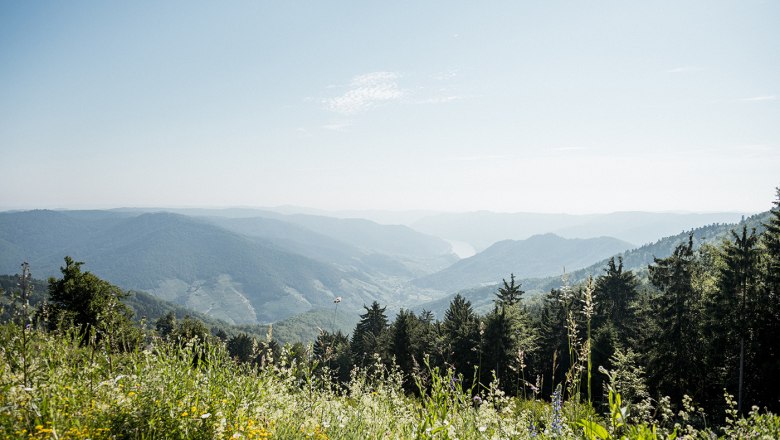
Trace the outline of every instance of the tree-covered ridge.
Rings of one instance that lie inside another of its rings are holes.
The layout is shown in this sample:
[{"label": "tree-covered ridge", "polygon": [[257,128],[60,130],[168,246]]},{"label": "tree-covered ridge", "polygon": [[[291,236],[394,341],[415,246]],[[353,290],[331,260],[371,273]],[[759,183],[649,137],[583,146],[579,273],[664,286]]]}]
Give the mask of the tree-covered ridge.
[{"label": "tree-covered ridge", "polygon": [[[345,298],[344,308],[357,312],[362,302],[400,300],[397,285],[419,273],[421,269],[405,259],[342,246],[333,239],[311,232],[305,234],[322,252],[296,253],[300,246],[274,238],[283,232],[291,234],[304,229],[298,225],[274,223],[263,230],[275,229],[270,238],[243,235],[216,225],[207,220],[162,212],[140,214],[93,211],[29,211],[0,213],[0,267],[4,273],[13,273],[22,259],[30,263],[39,277],[56,276],[64,254],[88,263],[91,271],[126,289],[148,291],[161,298],[229,322],[247,324],[275,322],[304,312],[327,308],[336,295]],[[391,229],[390,233],[407,247],[412,239],[434,240],[421,234]],[[386,227],[369,223],[370,236],[380,235]]]},{"label": "tree-covered ridge", "polygon": [[562,267],[578,269],[631,248],[630,243],[609,237],[601,237],[586,239],[566,239],[553,234],[535,235],[525,240],[505,240],[497,242],[478,254],[461,260],[442,270],[412,281],[417,286],[450,292],[494,282],[509,273],[514,273],[521,279],[546,276],[559,273]]},{"label": "tree-covered ridge", "polygon": [[[612,258],[620,258],[624,268],[632,271],[643,283],[647,282],[647,266],[653,262],[655,257],[663,258],[669,256],[681,244],[686,242],[692,236],[695,250],[705,244],[717,245],[730,236],[732,230],[738,229],[745,225],[750,229],[755,228],[757,232],[763,231],[772,213],[768,211],[747,218],[737,224],[712,224],[696,228],[671,236],[659,239],[652,243],[618,253],[610,257],[581,269],[572,271],[570,267],[560,267],[559,270],[566,271],[566,279],[573,283],[582,283],[589,277],[595,277],[599,276]],[[476,309],[485,311],[491,307],[492,293],[497,288],[496,284],[460,290],[456,292],[469,300]],[[526,278],[521,281],[531,297],[548,292],[552,289],[559,289],[563,287],[563,278],[558,275],[544,278]],[[432,311],[440,317],[455,294],[447,296],[424,304],[420,306]]]}]

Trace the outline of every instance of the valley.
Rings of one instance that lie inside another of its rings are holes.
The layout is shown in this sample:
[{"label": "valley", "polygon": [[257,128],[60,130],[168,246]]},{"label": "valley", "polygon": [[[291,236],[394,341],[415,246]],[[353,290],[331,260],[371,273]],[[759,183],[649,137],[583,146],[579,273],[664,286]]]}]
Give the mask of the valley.
[{"label": "valley", "polygon": [[[263,325],[330,308],[335,298],[342,297],[341,310],[354,315],[373,300],[386,305],[394,313],[401,309],[432,310],[439,316],[456,292],[466,295],[477,306],[490,303],[496,284],[513,273],[532,297],[559,285],[562,272],[572,273],[572,281],[582,280],[585,274],[598,275],[609,257],[621,254],[627,266],[639,271],[656,257],[667,257],[684,233],[636,248],[632,243],[608,236],[588,237],[611,228],[619,232],[632,230],[634,239],[681,225],[694,229],[695,221],[736,217],[730,214],[703,215],[642,213],[587,216],[476,213],[459,216],[432,213],[412,218],[411,226],[382,224],[366,219],[326,216],[327,212],[301,213],[302,209],[275,209],[173,210],[136,208],[99,211],[25,211],[0,213],[0,273],[14,274],[21,260],[29,262],[40,279],[57,275],[65,254],[86,263],[89,270],[127,290],[145,291],[160,299],[234,325]],[[695,229],[696,240],[723,236],[732,224]],[[585,238],[568,238],[549,232],[522,239],[511,239],[542,231],[544,226]],[[489,239],[501,237],[497,242],[475,240],[466,230]],[[598,229],[593,226],[597,219],[608,220]],[[430,232],[437,231],[451,238],[440,238]],[[403,218],[387,214],[384,218]]]}]

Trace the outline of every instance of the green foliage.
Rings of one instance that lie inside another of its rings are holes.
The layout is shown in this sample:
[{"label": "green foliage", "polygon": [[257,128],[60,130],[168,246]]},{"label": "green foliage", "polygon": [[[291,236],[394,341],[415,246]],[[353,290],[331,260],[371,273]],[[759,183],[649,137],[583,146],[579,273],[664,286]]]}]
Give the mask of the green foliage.
[{"label": "green foliage", "polygon": [[457,377],[461,377],[466,388],[470,387],[474,379],[475,371],[479,366],[480,354],[482,349],[479,331],[479,321],[469,302],[459,295],[455,296],[445,314],[441,326],[441,337],[445,350],[443,354],[444,362],[455,371]]},{"label": "green foliage", "polygon": [[106,344],[106,348],[111,351],[130,350],[140,343],[140,334],[132,324],[132,311],[120,301],[127,295],[117,287],[88,272],[81,272],[82,262],[75,262],[71,257],[65,257],[65,266],[61,268],[62,279],[50,278],[48,292],[51,303],[49,323],[54,328],[66,328],[73,325],[80,330],[83,342]]},{"label": "green foliage", "polygon": [[692,235],[686,244],[679,245],[670,257],[663,259],[656,259],[654,265],[649,266],[649,277],[653,285],[660,290],[660,294],[654,301],[653,312],[658,323],[659,332],[654,335],[654,346],[651,356],[651,372],[654,384],[661,395],[670,395],[674,401],[680,401],[686,391],[698,396],[702,391],[703,359],[700,329],[697,324],[701,306],[701,293],[694,289],[693,281],[696,265]]},{"label": "green foliage", "polygon": [[381,307],[377,301],[374,301],[370,307],[364,306],[366,313],[360,316],[360,320],[356,326],[352,335],[351,348],[354,364],[361,367],[366,367],[373,364],[373,359],[375,355],[380,357],[384,362],[388,360],[387,352],[388,348],[388,321],[385,313],[386,307]]},{"label": "green foliage", "polygon": [[525,292],[520,288],[521,284],[515,282],[515,276],[513,272],[510,275],[510,284],[504,279],[502,279],[503,286],[499,288],[496,294],[497,300],[496,299],[498,305],[511,307],[520,302],[522,296]]}]

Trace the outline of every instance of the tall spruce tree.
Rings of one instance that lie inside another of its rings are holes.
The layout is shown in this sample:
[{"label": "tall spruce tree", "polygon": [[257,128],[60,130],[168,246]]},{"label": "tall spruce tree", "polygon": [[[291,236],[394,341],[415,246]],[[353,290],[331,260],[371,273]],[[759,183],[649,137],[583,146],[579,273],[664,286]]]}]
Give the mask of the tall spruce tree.
[{"label": "tall spruce tree", "polygon": [[352,363],[349,338],[339,330],[334,333],[324,331],[319,334],[313,345],[313,353],[314,357],[318,362],[318,369],[321,373],[326,366],[328,370],[331,380],[346,384],[350,379],[350,372]]},{"label": "tall spruce tree", "polygon": [[421,335],[420,322],[412,311],[401,309],[392,325],[390,326],[389,349],[390,356],[394,358],[396,364],[402,372],[404,377],[403,387],[407,392],[414,390],[415,383],[414,376],[415,370],[421,365],[422,361],[419,354],[420,350],[418,344]]},{"label": "tall spruce tree", "polygon": [[757,317],[756,350],[760,355],[756,361],[756,381],[762,385],[755,391],[755,404],[768,407],[772,410],[776,411],[780,410],[780,380],[776,380],[780,375],[780,344],[778,344],[778,335],[780,335],[780,186],[776,190],[776,198],[763,234],[761,242],[763,250],[762,281]]},{"label": "tall spruce tree", "polygon": [[[609,370],[613,368],[612,361],[614,353],[620,348],[624,349],[633,346],[637,337],[636,330],[638,325],[636,305],[638,281],[632,271],[624,271],[622,257],[618,257],[617,265],[614,257],[609,260],[604,274],[596,279],[594,294],[596,309],[593,319],[592,358],[593,365],[603,367]],[[592,384],[597,393],[597,399],[603,398],[601,391],[604,386],[604,375],[594,375]]]},{"label": "tall spruce tree", "polygon": [[745,368],[751,369],[754,352],[753,342],[756,330],[758,305],[759,260],[758,239],[754,230],[748,235],[747,226],[743,224],[741,233],[732,232],[733,241],[726,241],[722,249],[722,262],[718,287],[712,296],[708,313],[710,327],[714,327],[712,342],[716,344],[713,348],[720,353],[727,377],[724,385],[731,391],[737,391],[738,410],[742,410]]},{"label": "tall spruce tree", "polygon": [[693,236],[690,235],[687,243],[680,244],[667,259],[654,258],[654,264],[649,266],[649,277],[651,282],[660,292],[653,302],[653,310],[659,331],[655,334],[649,369],[657,394],[670,396],[673,402],[680,402],[684,393],[699,399],[702,390],[703,360],[701,345],[700,329],[698,325],[701,303],[700,294],[694,289],[693,279],[697,264],[693,248]]},{"label": "tall spruce tree", "polygon": [[362,367],[372,364],[374,355],[379,355],[383,360],[387,361],[387,338],[388,320],[385,314],[386,307],[381,307],[377,301],[374,301],[370,307],[364,306],[366,313],[360,316],[360,320],[356,325],[355,329],[352,336],[351,349],[353,357],[353,363]]},{"label": "tall spruce tree", "polygon": [[502,306],[512,306],[520,302],[522,296],[525,292],[521,288],[521,284],[515,282],[515,276],[511,272],[509,284],[505,279],[502,279],[503,286],[499,288],[496,294],[497,298],[498,304]]},{"label": "tall spruce tree", "polygon": [[454,370],[457,374],[463,376],[464,387],[468,387],[472,384],[475,372],[475,367],[479,367],[479,359],[480,341],[478,317],[473,310],[470,302],[458,293],[450,303],[449,307],[446,311],[441,327],[445,348],[444,359]]},{"label": "tall spruce tree", "polygon": [[568,292],[562,289],[553,289],[545,295],[536,325],[539,338],[539,349],[534,353],[533,360],[534,370],[543,377],[541,394],[548,398],[552,393],[556,384],[564,383],[565,375],[571,364],[569,357],[567,323],[567,312],[572,306],[573,296]]},{"label": "tall spruce tree", "polygon": [[525,307],[520,303],[523,292],[520,288],[520,283],[516,284],[512,274],[510,284],[503,280],[503,286],[498,289],[493,311],[485,317],[484,345],[482,343],[482,370],[480,374],[481,383],[486,384],[491,381],[493,374],[498,379],[504,390],[512,393],[516,392],[523,386],[521,377],[522,371],[521,359],[525,353],[532,352],[537,342],[535,332]]},{"label": "tall spruce tree", "polygon": [[604,274],[597,278],[595,287],[596,307],[595,327],[606,321],[613,323],[621,343],[627,344],[636,332],[637,320],[635,303],[638,293],[638,281],[633,272],[624,270],[622,257],[618,257],[618,264],[615,263],[615,258],[611,257]]}]

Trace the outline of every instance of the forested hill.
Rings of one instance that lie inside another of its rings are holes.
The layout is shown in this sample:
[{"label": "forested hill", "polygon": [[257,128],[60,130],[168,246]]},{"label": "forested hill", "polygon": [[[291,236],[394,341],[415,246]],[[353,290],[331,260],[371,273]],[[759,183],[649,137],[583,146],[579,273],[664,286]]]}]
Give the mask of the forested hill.
[{"label": "forested hill", "polygon": [[[731,232],[740,229],[744,223],[750,229],[755,228],[758,233],[762,232],[770,217],[770,212],[766,211],[749,217],[738,223],[714,224],[698,227],[675,235],[662,238],[652,243],[610,256],[623,258],[624,269],[634,271],[642,279],[646,278],[647,267],[654,262],[654,258],[668,258],[677,246],[687,241],[689,236],[693,236],[694,248],[699,249],[703,243],[720,244],[723,240],[731,238]],[[507,278],[507,274],[495,279],[494,284],[462,289],[458,292],[473,304],[475,309],[483,312],[489,309],[495,298],[495,293],[501,278]],[[562,274],[545,277],[523,277],[520,281],[528,299],[537,295],[562,286]],[[604,273],[609,257],[581,269],[568,272],[568,280],[571,285],[585,281],[589,275],[595,277]],[[417,306],[417,310],[432,310],[439,318],[457,293],[452,293],[442,298]]]},{"label": "forested hill", "polygon": [[[694,248],[698,249],[703,243],[714,244],[721,244],[724,239],[731,239],[731,232],[742,228],[743,223],[749,230],[753,228],[759,233],[765,229],[764,224],[770,220],[770,212],[766,211],[749,217],[738,223],[722,223],[706,225],[682,232],[672,236],[662,238],[652,243],[617,254],[623,259],[623,264],[625,269],[634,271],[641,275],[647,270],[647,266],[653,263],[654,258],[665,258],[671,255],[674,250],[678,245],[687,242],[689,236],[693,236]],[[607,264],[608,258],[573,272],[569,276],[569,282],[575,283],[583,281],[589,276],[597,276],[602,274]],[[544,291],[560,287],[561,279],[560,275],[540,280],[528,284],[536,289]]]},{"label": "forested hill", "polygon": [[[326,258],[330,263],[348,253],[351,257],[357,255],[382,255],[401,262],[411,271],[435,272],[453,263],[458,258],[452,253],[450,244],[435,236],[419,232],[403,225],[387,225],[360,218],[337,218],[318,215],[300,214],[284,214],[264,209],[231,209],[219,210],[183,209],[179,210],[162,210],[206,219],[213,224],[239,233],[272,241],[290,250],[317,258]],[[160,210],[138,208],[117,210],[117,212],[130,213],[160,212]],[[315,250],[305,249],[313,246]]]},{"label": "forested hill", "polygon": [[[361,222],[364,229],[371,230],[362,237],[357,232],[350,237],[335,228],[306,227],[289,220],[285,215],[278,218],[258,217],[232,218],[220,217],[207,217],[208,221],[225,229],[245,235],[266,240],[288,251],[347,269],[354,269],[378,276],[385,275],[402,277],[410,279],[445,267],[457,260],[445,242],[406,228],[400,230],[395,227]],[[349,228],[352,220],[338,220],[345,230]],[[393,246],[386,245],[385,241],[396,241]],[[415,249],[414,242],[420,243],[420,249]]]},{"label": "forested hill", "polygon": [[553,234],[542,234],[523,240],[505,240],[494,244],[487,249],[471,257],[459,261],[448,268],[434,274],[414,280],[416,286],[450,292],[483,284],[492,284],[513,273],[519,278],[541,277],[558,273],[565,267],[580,268],[629,248],[632,244],[610,237],[603,237],[588,239],[566,239]]},{"label": "forested hill", "polygon": [[286,251],[270,243],[231,232],[200,220],[168,213],[134,215],[78,212],[30,211],[13,213],[0,213],[0,273],[16,273],[21,261],[28,261],[39,277],[57,276],[65,254],[88,264],[84,268],[124,288],[150,291],[159,297],[230,322],[251,323],[274,321],[319,307],[329,306],[337,295],[344,298],[345,308],[359,309],[363,304],[377,299],[388,302],[394,292],[359,272],[341,270],[334,266]]}]

